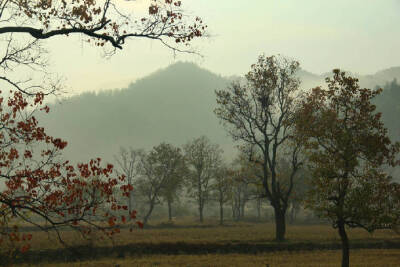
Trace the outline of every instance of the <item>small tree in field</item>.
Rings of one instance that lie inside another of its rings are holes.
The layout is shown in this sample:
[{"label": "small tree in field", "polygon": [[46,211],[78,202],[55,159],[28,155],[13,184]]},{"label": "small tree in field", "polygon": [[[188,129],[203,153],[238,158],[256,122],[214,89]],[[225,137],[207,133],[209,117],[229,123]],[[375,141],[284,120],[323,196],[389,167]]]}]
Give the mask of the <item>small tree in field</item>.
[{"label": "small tree in field", "polygon": [[[139,169],[138,165],[140,164],[141,157],[144,153],[144,151],[139,149],[136,150],[132,148],[126,149],[121,147],[119,154],[115,158],[120,170],[119,170],[126,178],[126,184],[129,188],[133,188],[134,180],[139,174]],[[128,215],[134,210],[134,205],[133,192],[131,191],[128,197]]]},{"label": "small tree in field", "polygon": [[222,150],[218,145],[212,144],[208,138],[204,136],[202,136],[191,141],[184,145],[185,158],[189,171],[187,179],[188,189],[190,194],[195,197],[198,207],[200,222],[203,222],[203,211],[205,204],[209,199],[213,181],[222,162]]},{"label": "small tree in field", "polygon": [[167,204],[168,210],[168,218],[171,223],[172,220],[172,207],[175,202],[179,199],[179,195],[184,185],[185,180],[184,179],[188,172],[184,158],[183,154],[180,148],[174,147],[170,145],[165,153],[165,156],[176,163],[168,176],[165,184],[162,188],[160,195]]},{"label": "small tree in field", "polygon": [[231,195],[232,213],[235,220],[243,220],[245,217],[245,209],[246,205],[251,199],[260,197],[257,186],[257,182],[260,182],[257,176],[259,169],[254,163],[248,161],[244,154],[240,154],[233,162],[232,171],[231,173],[232,177]]},{"label": "small tree in field", "polygon": [[224,206],[231,198],[232,189],[232,185],[233,171],[228,168],[227,166],[223,165],[217,169],[215,176],[214,182],[212,186],[214,192],[215,198],[217,201],[219,205],[220,213],[220,222],[219,220],[220,225],[223,225],[224,219]]},{"label": "small tree in field", "polygon": [[141,175],[136,181],[136,188],[145,198],[148,205],[148,210],[144,216],[143,223],[147,223],[152,213],[155,206],[156,205],[161,203],[160,198],[164,198],[167,202],[169,210],[169,218],[172,219],[172,203],[176,196],[177,191],[183,178],[184,169],[185,169],[184,159],[180,149],[173,146],[174,145],[163,143],[157,146],[156,146],[147,154],[141,156],[141,163],[139,167]]},{"label": "small tree in field", "polygon": [[349,243],[345,227],[359,227],[371,232],[377,229],[389,228],[394,224],[398,223],[400,218],[400,185],[391,182],[389,177],[382,171],[383,164],[395,165],[395,159],[400,147],[399,143],[392,144],[387,135],[387,131],[381,120],[381,114],[376,112],[371,100],[381,92],[381,90],[360,89],[357,80],[336,69],[333,73],[333,78],[326,78],[328,89],[324,90],[319,87],[315,88],[307,96],[297,114],[296,127],[296,134],[300,141],[305,143],[311,171],[311,189],[307,199],[307,206],[311,208],[320,216],[329,219],[338,230],[342,243],[342,266],[349,266]]}]

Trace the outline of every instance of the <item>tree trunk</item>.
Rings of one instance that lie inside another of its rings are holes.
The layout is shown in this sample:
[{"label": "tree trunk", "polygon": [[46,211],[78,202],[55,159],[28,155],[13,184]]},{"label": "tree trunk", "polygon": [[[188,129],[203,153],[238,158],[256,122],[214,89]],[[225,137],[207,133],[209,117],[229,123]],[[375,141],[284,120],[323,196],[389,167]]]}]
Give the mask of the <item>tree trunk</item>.
[{"label": "tree trunk", "polygon": [[274,208],[275,217],[276,235],[276,241],[280,242],[285,240],[286,225],[285,218],[285,211],[284,211],[279,208]]},{"label": "tree trunk", "polygon": [[261,198],[258,198],[257,201],[257,218],[259,222],[261,219]]},{"label": "tree trunk", "polygon": [[199,217],[200,223],[203,223],[203,206],[202,201],[199,201]]},{"label": "tree trunk", "polygon": [[245,213],[245,202],[244,200],[241,204],[240,210],[241,208],[240,216],[241,214],[241,219],[244,219]]},{"label": "tree trunk", "polygon": [[240,209],[238,204],[238,200],[236,199],[235,198],[232,202],[232,214],[233,220],[238,221],[240,218]]},{"label": "tree trunk", "polygon": [[148,211],[143,220],[143,225],[146,225],[148,221],[148,219],[149,219],[154,208],[154,203],[152,202],[151,204],[150,202],[150,206]]},{"label": "tree trunk", "polygon": [[223,225],[223,204],[224,203],[220,202],[220,225]]},{"label": "tree trunk", "polygon": [[290,213],[290,224],[293,224],[295,220],[295,206],[292,202]]},{"label": "tree trunk", "polygon": [[133,194],[131,190],[129,193],[128,206],[129,217],[128,215],[129,220],[132,220],[131,216],[130,216],[133,210]]},{"label": "tree trunk", "polygon": [[172,219],[172,201],[168,199],[167,201],[168,207],[168,212],[169,220],[171,223]]},{"label": "tree trunk", "polygon": [[198,174],[197,182],[198,182],[197,186],[198,191],[198,195],[199,213],[199,217],[200,223],[203,223],[203,205],[204,203],[201,184],[201,176],[202,175]]},{"label": "tree trunk", "polygon": [[[131,191],[129,192],[128,205],[128,210],[129,214],[128,216],[129,220],[132,220],[131,216],[130,216],[133,210],[133,191]],[[128,172],[128,185],[131,186],[132,186],[132,176],[131,172]]]},{"label": "tree trunk", "polygon": [[349,241],[346,233],[345,226],[343,222],[339,222],[338,225],[338,231],[341,238],[342,244],[342,267],[349,267]]}]

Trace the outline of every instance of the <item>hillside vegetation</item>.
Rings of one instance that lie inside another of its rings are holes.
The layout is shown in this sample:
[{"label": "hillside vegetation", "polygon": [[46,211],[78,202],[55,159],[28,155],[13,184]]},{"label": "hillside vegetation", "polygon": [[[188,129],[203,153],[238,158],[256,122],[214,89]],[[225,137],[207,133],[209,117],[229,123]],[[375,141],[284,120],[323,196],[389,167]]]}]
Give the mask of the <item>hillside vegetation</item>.
[{"label": "hillside vegetation", "polygon": [[[90,157],[99,156],[109,161],[113,161],[115,155],[121,146],[148,149],[163,141],[179,146],[191,139],[203,135],[208,136],[213,143],[218,143],[225,151],[225,156],[231,160],[236,152],[231,141],[213,113],[216,104],[214,91],[226,87],[234,77],[223,77],[201,68],[192,63],[179,62],[158,71],[131,84],[126,88],[104,91],[97,93],[85,93],[71,97],[51,106],[51,112],[41,119],[45,126],[52,135],[61,137],[69,142],[65,152],[65,157],[77,161]],[[400,125],[394,112],[399,111],[400,91],[393,79],[400,78],[400,67],[381,71],[373,75],[359,76],[361,86],[371,88],[386,85],[387,89],[377,101],[378,109],[383,111],[385,124],[390,128],[390,134],[394,137],[399,136]],[[324,84],[325,75],[316,75],[301,69],[299,75],[303,90]]]}]

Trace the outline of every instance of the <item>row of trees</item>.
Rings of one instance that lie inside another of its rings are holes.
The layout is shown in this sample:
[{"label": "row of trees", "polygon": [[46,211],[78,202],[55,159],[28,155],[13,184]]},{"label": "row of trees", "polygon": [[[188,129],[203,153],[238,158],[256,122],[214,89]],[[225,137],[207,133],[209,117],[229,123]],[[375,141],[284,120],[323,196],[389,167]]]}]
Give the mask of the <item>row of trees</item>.
[{"label": "row of trees", "polygon": [[[138,149],[128,149],[121,148],[119,155],[115,157],[122,173],[126,178],[127,184],[135,189],[135,194],[130,194],[128,204],[130,210],[137,207],[139,202],[145,203],[145,210],[143,216],[143,224],[147,223],[156,205],[163,203],[167,204],[169,220],[172,220],[172,204],[184,194],[196,203],[200,222],[204,221],[204,209],[207,202],[213,201],[219,203],[220,223],[223,224],[224,216],[224,207],[230,201],[233,217],[238,220],[244,217],[246,203],[252,199],[256,199],[258,213],[260,217],[261,203],[263,196],[262,187],[257,178],[261,171],[260,167],[250,162],[242,155],[231,164],[225,163],[222,156],[223,152],[219,146],[211,143],[207,137],[203,136],[191,141],[184,145],[182,149],[166,143],[162,143],[148,152]],[[281,160],[282,167],[282,177],[289,174],[283,172],[286,167],[287,163]],[[292,199],[292,203],[301,202],[297,199]]]},{"label": "row of trees", "polygon": [[[342,266],[349,266],[349,243],[345,227],[361,227],[371,232],[377,229],[391,228],[400,222],[400,186],[384,171],[388,166],[396,167],[400,143],[392,143],[381,120],[381,113],[377,112],[372,100],[381,93],[382,89],[373,90],[359,87],[358,80],[337,69],[333,70],[333,76],[326,78],[327,89],[317,87],[304,94],[299,90],[299,81],[296,75],[300,64],[293,60],[279,56],[260,56],[258,62],[252,66],[244,81],[233,82],[230,87],[216,92],[218,106],[214,111],[234,140],[240,142],[242,151],[247,156],[249,161],[261,166],[262,174],[258,176],[263,185],[263,190],[275,211],[276,240],[283,241],[285,236],[285,215],[292,192],[296,174],[306,169],[309,171],[310,185],[305,203],[307,207],[315,211],[319,216],[330,220],[334,228],[338,229],[343,249]],[[281,180],[278,160],[282,155],[288,161],[284,170],[287,174],[288,180]]]}]

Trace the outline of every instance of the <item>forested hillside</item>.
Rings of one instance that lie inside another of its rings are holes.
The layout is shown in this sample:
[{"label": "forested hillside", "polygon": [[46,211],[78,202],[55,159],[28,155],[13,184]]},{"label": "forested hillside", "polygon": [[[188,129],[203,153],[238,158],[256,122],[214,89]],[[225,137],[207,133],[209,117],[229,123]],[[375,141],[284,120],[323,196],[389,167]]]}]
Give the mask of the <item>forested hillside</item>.
[{"label": "forested hillside", "polygon": [[44,120],[50,132],[55,135],[66,139],[69,143],[66,153],[68,157],[78,160],[92,156],[99,155],[111,161],[121,146],[131,146],[135,148],[149,148],[163,141],[177,145],[180,145],[195,137],[206,135],[214,142],[222,145],[224,149],[232,151],[232,143],[214,115],[215,99],[214,90],[224,88],[229,83],[227,79],[200,68],[190,63],[178,63],[135,82],[125,89],[118,89],[97,93],[87,93],[72,97],[51,107],[51,111]]},{"label": "forested hillside", "polygon": [[[215,97],[214,90],[225,88],[233,78],[219,76],[192,63],[180,62],[158,71],[131,84],[127,88],[117,89],[95,93],[86,93],[69,98],[51,106],[51,112],[42,119],[51,134],[61,137],[67,140],[69,144],[65,153],[66,158],[71,158],[77,161],[90,157],[100,156],[111,162],[121,146],[131,146],[135,148],[150,148],[164,141],[176,145],[180,145],[195,137],[207,135],[212,142],[220,144],[224,148],[226,157],[231,158],[235,152],[233,143],[217,120],[213,112],[215,105]],[[390,134],[394,137],[399,135],[399,125],[397,117],[399,113],[400,93],[399,86],[391,80],[400,76],[400,68],[392,68],[373,75],[359,76],[361,86],[373,88],[379,85],[387,83],[384,93],[377,100],[378,109],[383,111],[385,123],[390,127]],[[317,75],[301,70],[299,74],[301,81],[301,88],[306,89],[325,84],[323,75]]]},{"label": "forested hillside", "polygon": [[400,122],[399,118],[400,112],[400,87],[396,79],[388,82],[383,86],[383,91],[381,95],[377,97],[376,101],[377,109],[383,113],[382,117],[385,124],[389,131],[389,134],[393,140],[400,141]]}]

